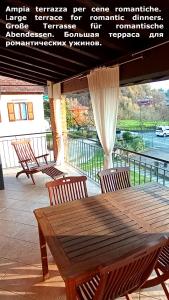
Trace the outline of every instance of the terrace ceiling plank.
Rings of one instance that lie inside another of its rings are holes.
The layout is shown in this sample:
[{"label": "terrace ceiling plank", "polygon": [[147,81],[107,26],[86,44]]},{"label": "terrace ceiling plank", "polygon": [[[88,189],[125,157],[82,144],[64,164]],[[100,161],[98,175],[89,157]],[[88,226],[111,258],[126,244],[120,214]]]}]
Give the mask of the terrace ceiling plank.
[{"label": "terrace ceiling plank", "polygon": [[42,66],[46,66],[46,68],[50,69],[52,72],[59,69],[73,72],[77,71],[77,66],[75,70],[75,68],[73,68],[73,62],[70,67],[67,66],[68,64],[67,65],[63,64],[62,65],[57,62],[55,62],[55,60],[52,61],[46,58],[46,57],[42,59],[42,55],[41,58],[40,58],[34,55],[34,56],[29,55],[25,53],[21,52],[21,49],[18,49],[18,52],[16,49],[14,50],[7,48],[0,47],[0,50],[3,55],[8,58],[12,56],[13,60],[14,58],[18,59],[17,58],[24,63],[26,60],[26,62],[30,62],[34,61],[34,66],[36,62],[38,67]]},{"label": "terrace ceiling plank", "polygon": [[[48,68],[44,68],[44,67],[29,63],[30,62],[21,61],[18,59],[9,57],[5,55],[0,54],[0,58],[2,58],[2,62],[5,62],[11,61],[14,62],[16,67],[18,66],[18,63],[24,66],[26,65],[28,66],[32,66],[33,68],[37,68],[39,70],[47,71],[49,73],[54,73],[56,75],[66,76],[66,73],[63,73],[56,71],[50,69],[50,71]],[[10,62],[9,62],[9,66],[10,64]]]},{"label": "terrace ceiling plank", "polygon": [[41,76],[44,78],[49,78],[53,79],[53,80],[57,78],[57,76],[52,76],[49,74],[42,72],[40,72],[27,68],[14,64],[12,64],[8,62],[0,61],[0,64],[1,66],[6,65],[3,67],[7,66],[8,69],[8,67],[10,68],[12,67],[16,69],[17,70],[21,70],[28,71],[28,72],[33,74],[34,75],[38,75],[38,77]]},{"label": "terrace ceiling plank", "polygon": [[35,84],[42,85],[46,85],[46,81],[41,80],[43,81],[37,79],[35,80],[26,76],[24,78],[23,74],[21,77],[21,75],[17,75],[11,72],[11,70],[8,72],[5,68],[5,72],[2,68],[1,70],[1,75],[3,75],[7,77],[11,77],[16,79],[21,80]]},{"label": "terrace ceiling plank", "polygon": [[[74,64],[75,65],[85,66],[85,64],[77,61],[75,60],[73,60],[63,56],[55,54],[54,52],[47,51],[42,49],[31,46],[28,46],[23,48],[29,48],[27,49],[32,50],[39,53],[46,54],[49,58],[51,57],[58,58],[66,63],[66,62],[70,62]],[[9,38],[7,38],[4,36],[0,35],[0,38],[6,41],[8,40],[11,41],[13,40]]]},{"label": "terrace ceiling plank", "polygon": [[11,73],[16,74],[23,75],[26,79],[28,76],[28,78],[40,80],[44,81],[44,78],[46,83],[47,80],[51,80],[52,79],[51,77],[47,77],[43,78],[45,77],[38,75],[38,76],[28,73],[30,72],[19,71],[19,70],[15,68],[11,68],[10,66],[10,68],[4,67],[4,66],[1,62],[0,65],[1,70],[9,72],[11,71]]}]

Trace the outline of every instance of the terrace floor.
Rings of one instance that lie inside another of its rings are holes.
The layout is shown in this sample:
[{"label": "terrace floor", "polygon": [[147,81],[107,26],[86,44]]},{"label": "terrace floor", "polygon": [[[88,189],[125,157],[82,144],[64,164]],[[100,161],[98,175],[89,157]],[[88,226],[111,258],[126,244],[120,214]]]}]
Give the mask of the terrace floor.
[{"label": "terrace floor", "polygon": [[[49,202],[47,190],[45,187],[45,182],[50,181],[50,178],[40,173],[35,175],[36,185],[32,185],[31,180],[28,180],[26,176],[22,175],[17,180],[15,177],[16,169],[8,169],[4,171],[5,190],[0,191],[0,299],[5,300],[22,300],[33,300],[37,299],[46,300],[66,300],[65,293],[64,283],[50,254],[48,252],[49,262],[50,278],[43,283],[42,278],[39,245],[37,225],[33,212],[34,209],[40,207],[48,206]],[[141,292],[141,294],[135,294],[133,298],[136,299],[166,299],[162,290],[158,285],[158,287]],[[92,195],[100,193],[99,187],[88,179],[88,189],[89,195]],[[65,164],[61,169],[70,175],[80,175],[76,170]]]}]

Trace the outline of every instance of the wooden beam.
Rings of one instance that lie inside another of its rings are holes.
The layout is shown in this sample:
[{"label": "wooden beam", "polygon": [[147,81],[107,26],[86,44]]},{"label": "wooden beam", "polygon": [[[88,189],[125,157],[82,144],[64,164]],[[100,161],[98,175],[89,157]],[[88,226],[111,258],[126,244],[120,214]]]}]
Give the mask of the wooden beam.
[{"label": "wooden beam", "polygon": [[124,65],[120,66],[120,81],[121,85],[124,85],[128,83],[136,83],[134,82],[139,81],[141,82],[147,80],[147,82],[151,81],[156,80],[164,75],[165,77],[168,73],[168,78],[169,76],[169,62],[168,58],[169,48],[169,43],[168,43],[166,44],[165,44],[147,51],[143,51],[142,54],[138,53],[138,55],[134,55],[133,58],[135,58],[138,56],[143,55],[143,59],[136,60]]},{"label": "wooden beam", "polygon": [[[41,49],[31,46],[25,46],[25,48],[27,48],[43,54],[45,54],[49,57],[52,57],[57,58],[65,62],[71,62],[71,63],[85,67],[87,65],[83,63],[82,63],[77,60],[78,61],[70,59],[64,56],[59,55],[53,52],[48,51]],[[0,35],[0,38],[7,41],[14,41],[13,39],[7,38],[4,36]],[[77,57],[78,59],[78,56]]]},{"label": "wooden beam", "polygon": [[[128,57],[129,58],[125,60],[131,60],[141,55],[143,56],[143,59],[134,60],[130,62],[120,65],[120,84],[121,86],[125,85],[142,83],[144,80],[144,83],[159,79],[164,76],[165,78],[169,78],[169,62],[168,58],[169,48],[169,43],[165,44],[147,51],[144,51],[140,54]],[[62,83],[62,93],[66,94],[67,93],[79,92],[88,89],[87,77],[81,75],[79,78],[70,79]],[[116,62],[113,64],[117,64],[117,60]]]},{"label": "wooden beam", "polygon": [[25,65],[35,68],[45,71],[47,71],[49,73],[54,73],[56,75],[67,76],[67,74],[66,73],[62,73],[57,71],[52,70],[48,68],[46,68],[42,66],[40,66],[34,63],[30,63],[25,61],[10,57],[8,55],[4,55],[0,54],[0,58],[3,58],[2,62],[4,62],[6,60],[10,60],[16,63],[17,66],[17,63],[24,65]]},{"label": "wooden beam", "polygon": [[15,68],[16,72],[18,70],[23,70],[23,73],[27,73],[27,74],[31,73],[30,76],[32,73],[32,76],[41,77],[43,79],[49,80],[53,81],[51,80],[56,80],[59,78],[56,76],[51,76],[50,74],[46,74],[43,72],[38,72],[29,68],[27,68],[23,66],[22,67],[16,64],[11,64],[10,62],[0,61],[0,65],[4,67],[4,69],[6,65],[7,67],[5,68],[11,68],[11,67]]},{"label": "wooden beam", "polygon": [[43,81],[31,79],[27,77],[24,79],[23,76],[21,76],[14,74],[13,73],[1,70],[1,75],[5,75],[3,76],[14,78],[19,80],[23,80],[27,82],[33,83],[34,84],[39,85],[43,86],[41,85],[45,85],[47,84]]},{"label": "wooden beam", "polygon": [[88,83],[86,75],[85,77],[84,77],[80,79],[80,76],[79,78],[75,78],[71,80],[68,80],[66,81],[61,84],[61,90],[62,94],[78,92],[88,90]]},{"label": "wooden beam", "polygon": [[[98,59],[101,58],[97,55],[87,51],[71,46],[73,47],[71,47],[67,45],[63,45],[62,47],[69,50],[70,51],[72,51],[81,55],[89,57],[93,59]],[[34,30],[19,29],[19,31],[27,32],[36,33]],[[56,40],[52,38],[42,38],[44,37],[40,38],[40,39],[45,40],[56,42]],[[1,19],[0,18],[0,23],[5,25],[8,23],[5,20]],[[33,8],[30,5],[28,6],[31,8]],[[13,25],[14,23],[9,22]],[[84,30],[83,33],[85,32]],[[8,40],[10,40],[9,38]],[[26,47],[28,47],[27,45]]]},{"label": "wooden beam", "polygon": [[41,81],[42,80],[43,82],[47,82],[46,81],[43,77],[37,76],[35,76],[26,72],[22,71],[19,71],[11,68],[7,68],[0,65],[0,74],[1,72],[1,71],[8,72],[11,74],[17,74],[15,75],[20,74],[18,75],[23,76],[23,80],[27,81],[26,80],[25,78],[28,78]]},{"label": "wooden beam", "polygon": [[28,61],[28,60],[32,62],[35,61],[36,63],[39,62],[42,67],[42,64],[45,65],[47,64],[49,69],[54,68],[55,70],[59,68],[63,70],[65,70],[75,72],[76,70],[72,67],[73,65],[73,63],[71,67],[67,67],[67,65],[63,64],[59,64],[52,60],[48,58],[48,60],[46,59],[40,58],[34,55],[34,56],[29,55],[24,52],[25,53],[23,53],[20,48],[19,51],[10,49],[8,48],[0,47],[0,51],[3,53],[5,53],[6,57],[10,57],[9,56],[8,54],[10,53],[12,57],[16,56],[17,55],[20,57],[21,61]]}]

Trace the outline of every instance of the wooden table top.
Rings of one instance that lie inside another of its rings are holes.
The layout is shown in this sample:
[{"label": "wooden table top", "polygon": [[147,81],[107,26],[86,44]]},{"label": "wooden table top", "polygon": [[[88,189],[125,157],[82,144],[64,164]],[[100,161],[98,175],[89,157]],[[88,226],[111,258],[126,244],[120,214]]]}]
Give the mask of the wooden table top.
[{"label": "wooden table top", "polygon": [[55,206],[37,209],[34,212],[55,261],[64,280],[77,277],[84,274],[97,270],[98,267],[112,263],[127,253],[141,246],[149,239],[151,234],[165,232],[169,232],[169,189],[163,187],[157,184],[145,184],[144,186],[132,187],[122,190],[116,192],[103,194],[63,204],[59,206]]},{"label": "wooden table top", "polygon": [[[153,233],[155,232],[162,233],[169,235],[169,188],[156,183],[147,183],[147,184],[125,189],[117,192],[113,194],[113,204],[130,217],[135,219],[138,223],[149,231]],[[109,193],[107,193],[105,197],[109,199]]]}]

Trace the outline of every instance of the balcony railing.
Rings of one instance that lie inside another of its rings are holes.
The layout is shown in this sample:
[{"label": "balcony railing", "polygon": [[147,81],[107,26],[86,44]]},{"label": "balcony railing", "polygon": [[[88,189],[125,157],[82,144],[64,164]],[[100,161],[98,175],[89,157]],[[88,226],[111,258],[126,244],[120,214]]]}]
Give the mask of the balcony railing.
[{"label": "balcony railing", "polygon": [[[155,158],[147,155],[124,149],[118,148],[112,153],[113,167],[129,166],[130,170],[130,178],[133,185],[141,184],[148,182],[159,182],[165,186],[169,186],[169,161],[164,160]],[[67,156],[66,160],[69,164],[78,169],[87,176],[93,180],[98,183],[98,178],[97,173],[103,169],[103,151],[101,147],[94,141],[80,138],[78,139],[69,138],[67,148]],[[37,156],[43,153],[49,153],[48,160],[50,162],[54,161],[52,146],[52,132],[44,132],[42,133],[37,133],[21,135],[5,136],[0,138],[0,152],[2,163],[3,168],[8,168],[15,167],[19,166],[18,160],[16,156],[15,152],[11,144],[11,140],[24,139],[29,139],[34,151]]]},{"label": "balcony railing", "polygon": [[30,134],[18,135],[6,136],[0,137],[0,153],[1,157],[2,165],[3,168],[7,168],[16,167],[20,165],[18,161],[18,159],[11,143],[14,140],[20,140],[29,139],[32,147],[36,156],[47,153],[49,153],[48,157],[48,161],[50,162],[54,160],[52,146],[51,144],[52,140],[52,133],[50,132],[43,132],[39,133],[34,133]]},{"label": "balcony railing", "polygon": [[[169,161],[168,161],[132,151],[119,148],[112,152],[113,167],[117,167],[128,166],[130,170],[130,178],[132,185],[142,184],[148,182],[159,182],[165,186],[169,186]],[[69,138],[68,142],[67,153],[67,162],[74,167],[78,169],[87,176],[94,180],[94,181],[98,182],[98,178],[97,174],[103,167],[103,151],[101,147],[97,145],[96,141],[81,139],[73,139]]]}]

